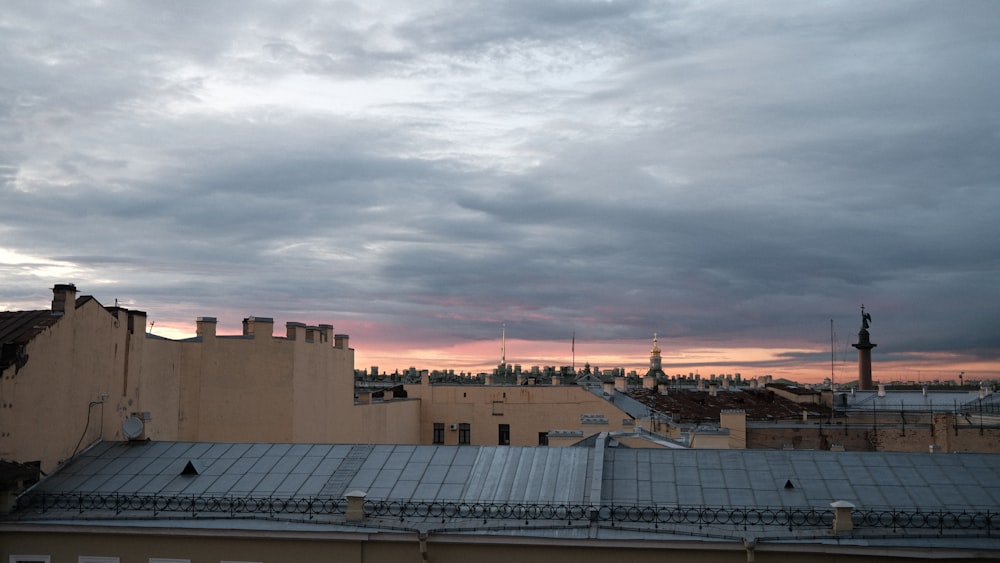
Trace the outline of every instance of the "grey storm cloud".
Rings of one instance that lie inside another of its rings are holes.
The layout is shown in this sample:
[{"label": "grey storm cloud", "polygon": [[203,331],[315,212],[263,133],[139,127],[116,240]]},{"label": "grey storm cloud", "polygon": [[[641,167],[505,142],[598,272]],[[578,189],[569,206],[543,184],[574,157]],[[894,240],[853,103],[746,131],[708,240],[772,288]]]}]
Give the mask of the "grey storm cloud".
[{"label": "grey storm cloud", "polygon": [[[999,7],[996,3],[857,2],[736,4],[705,2],[316,2],[46,3],[8,2],[0,22],[0,307],[35,307],[51,284],[69,281],[105,300],[120,296],[177,323],[218,309],[316,317],[379,338],[435,342],[495,338],[497,322],[516,323],[522,338],[644,339],[650,332],[713,346],[810,347],[821,341],[829,318],[853,331],[861,302],[871,308],[897,359],[940,350],[983,361],[1000,358],[1000,105]],[[790,351],[782,361],[823,361]]]}]

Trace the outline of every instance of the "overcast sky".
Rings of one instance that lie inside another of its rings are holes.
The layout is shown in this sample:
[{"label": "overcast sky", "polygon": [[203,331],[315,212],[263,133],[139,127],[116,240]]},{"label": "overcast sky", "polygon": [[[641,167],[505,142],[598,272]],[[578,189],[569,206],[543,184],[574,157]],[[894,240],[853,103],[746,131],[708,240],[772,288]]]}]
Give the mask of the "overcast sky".
[{"label": "overcast sky", "polygon": [[862,303],[871,313],[875,361],[950,375],[956,369],[1000,375],[1000,2],[931,2],[470,2],[43,2],[5,1],[0,27],[0,309],[47,308],[53,283],[73,283],[102,302],[148,311],[156,326],[193,332],[195,316],[217,316],[222,330],[237,330],[246,315],[333,325],[350,336],[361,368],[377,361],[431,368],[473,361],[461,349],[490,351],[475,364],[496,364],[501,322],[507,325],[509,362],[566,365],[574,331],[578,359],[621,352],[644,364],[656,331],[670,372],[698,368],[698,350],[717,354],[709,363],[765,371],[779,367],[830,365],[830,321],[835,320],[839,353],[852,363]]}]

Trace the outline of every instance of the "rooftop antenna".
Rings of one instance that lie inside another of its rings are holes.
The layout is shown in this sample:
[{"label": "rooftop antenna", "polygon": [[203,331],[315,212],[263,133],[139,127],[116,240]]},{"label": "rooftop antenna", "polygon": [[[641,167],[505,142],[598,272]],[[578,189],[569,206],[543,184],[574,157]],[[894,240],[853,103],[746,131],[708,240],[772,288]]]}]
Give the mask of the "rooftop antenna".
[{"label": "rooftop antenna", "polygon": [[572,370],[574,374],[575,372],[575,331],[573,331],[572,338],[571,350],[572,352]]},{"label": "rooftop antenna", "polygon": [[506,365],[505,356],[505,323],[502,323],[502,333],[501,356],[501,365]]},{"label": "rooftop antenna", "polygon": [[831,369],[830,388],[835,389],[834,383],[835,363],[835,342],[834,321],[832,318],[830,321],[831,355]]}]

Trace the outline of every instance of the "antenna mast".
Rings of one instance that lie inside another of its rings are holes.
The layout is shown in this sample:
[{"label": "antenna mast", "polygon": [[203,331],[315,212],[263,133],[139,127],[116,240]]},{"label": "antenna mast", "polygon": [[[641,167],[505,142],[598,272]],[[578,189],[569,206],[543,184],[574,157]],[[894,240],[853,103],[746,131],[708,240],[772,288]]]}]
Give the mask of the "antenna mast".
[{"label": "antenna mast", "polygon": [[506,365],[505,356],[505,323],[502,323],[502,333],[501,356],[501,365]]},{"label": "antenna mast", "polygon": [[831,355],[831,369],[830,388],[834,389],[835,351],[835,340],[834,325],[834,321],[832,318],[830,321]]}]

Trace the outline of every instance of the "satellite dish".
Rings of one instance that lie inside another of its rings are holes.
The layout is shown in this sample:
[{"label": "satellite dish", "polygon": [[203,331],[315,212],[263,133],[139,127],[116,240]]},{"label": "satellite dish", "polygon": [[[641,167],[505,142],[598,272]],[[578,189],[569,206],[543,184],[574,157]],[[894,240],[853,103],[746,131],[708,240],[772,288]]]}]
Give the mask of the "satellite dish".
[{"label": "satellite dish", "polygon": [[130,416],[122,423],[122,434],[129,440],[136,440],[143,434],[144,428],[144,424],[142,420],[134,416]]}]

